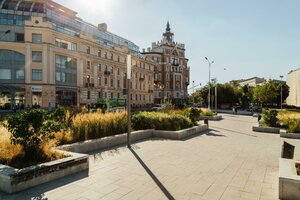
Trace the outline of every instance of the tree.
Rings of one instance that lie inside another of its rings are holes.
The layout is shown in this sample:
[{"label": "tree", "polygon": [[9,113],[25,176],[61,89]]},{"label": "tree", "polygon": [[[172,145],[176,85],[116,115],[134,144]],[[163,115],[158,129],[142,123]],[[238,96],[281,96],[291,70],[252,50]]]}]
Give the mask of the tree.
[{"label": "tree", "polygon": [[286,83],[273,82],[269,82],[257,87],[254,90],[254,99],[260,103],[264,106],[266,105],[270,106],[274,106],[275,103],[278,107],[280,105],[281,99],[281,87],[282,85],[283,93],[283,101],[288,97],[289,93],[289,88],[286,84]]},{"label": "tree", "polygon": [[188,99],[189,103],[193,103],[202,105],[204,102],[204,100],[199,91],[197,91],[193,93],[190,95],[189,95]]}]

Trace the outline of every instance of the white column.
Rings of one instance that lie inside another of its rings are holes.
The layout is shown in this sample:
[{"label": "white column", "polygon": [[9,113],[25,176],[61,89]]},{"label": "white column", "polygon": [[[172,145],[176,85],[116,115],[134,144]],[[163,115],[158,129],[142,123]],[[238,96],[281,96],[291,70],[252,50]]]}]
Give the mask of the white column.
[{"label": "white column", "polygon": [[25,65],[25,83],[30,83],[31,77],[31,72],[30,68],[31,64],[31,49],[29,44],[27,44],[26,47],[26,57],[25,62],[26,60]]},{"label": "white column", "polygon": [[55,76],[56,70],[54,66],[54,62],[53,62],[55,58],[53,54],[53,49],[54,48],[50,47],[49,58],[50,59],[49,62],[49,71],[48,69],[49,74],[49,78],[48,82],[51,84],[54,84],[55,82]]},{"label": "white column", "polygon": [[48,74],[48,59],[47,61],[48,56],[47,45],[44,45],[43,48],[43,71],[42,69],[43,75],[43,83],[47,83],[49,82],[48,77],[49,77]]}]

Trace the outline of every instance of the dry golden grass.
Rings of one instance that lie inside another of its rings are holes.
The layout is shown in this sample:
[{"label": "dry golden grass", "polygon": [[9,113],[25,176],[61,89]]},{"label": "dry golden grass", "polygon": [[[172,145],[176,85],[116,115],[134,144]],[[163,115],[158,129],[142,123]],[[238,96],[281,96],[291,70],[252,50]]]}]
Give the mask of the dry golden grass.
[{"label": "dry golden grass", "polygon": [[283,122],[289,119],[300,119],[300,112],[286,111],[280,111],[277,116],[277,120],[278,118],[279,122]]},{"label": "dry golden grass", "polygon": [[81,141],[109,136],[126,132],[127,128],[127,113],[123,111],[124,112],[115,112],[107,113],[103,114],[99,112],[91,113],[85,113],[79,114],[74,117],[72,121],[72,125],[71,129],[73,142]]},{"label": "dry golden grass", "polygon": [[13,158],[20,156],[21,156],[25,153],[23,153],[23,148],[19,145],[15,145],[11,144],[10,139],[11,134],[7,129],[2,126],[0,126],[0,163],[5,164],[9,164]]}]

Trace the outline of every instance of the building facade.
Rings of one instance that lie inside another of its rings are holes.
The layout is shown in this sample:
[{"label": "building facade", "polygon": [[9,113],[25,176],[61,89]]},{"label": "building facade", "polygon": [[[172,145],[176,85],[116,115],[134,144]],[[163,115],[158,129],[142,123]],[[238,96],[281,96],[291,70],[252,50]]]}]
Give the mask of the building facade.
[{"label": "building facade", "polygon": [[287,84],[289,87],[289,95],[286,101],[288,105],[300,107],[300,68],[298,68],[298,69],[290,71],[287,75]]},{"label": "building facade", "polygon": [[261,85],[267,82],[267,80],[263,78],[257,77],[252,77],[252,78],[237,80],[232,81],[230,82],[235,82],[242,87],[247,86],[251,87],[255,87],[259,85]]},{"label": "building facade", "polygon": [[42,107],[54,107],[58,105],[71,106],[77,106],[97,103],[99,99],[120,98],[126,98],[124,91],[126,87],[126,56],[131,53],[133,59],[132,78],[132,102],[134,106],[143,107],[153,103],[154,99],[153,88],[155,66],[151,60],[146,58],[139,51],[139,47],[130,41],[108,31],[105,23],[95,26],[78,18],[76,12],[50,0],[0,0],[0,110],[8,110],[13,108],[22,109],[28,106],[38,105]]},{"label": "building facade", "polygon": [[155,103],[160,103],[163,99],[167,99],[171,100],[175,104],[179,103],[186,102],[188,97],[187,88],[189,84],[189,77],[190,69],[188,66],[188,60],[185,56],[185,45],[183,44],[174,42],[174,35],[171,31],[169,22],[167,22],[167,26],[165,32],[161,41],[152,43],[152,48],[148,48],[147,51],[143,50],[142,54],[146,56],[146,58],[151,59],[155,64],[155,75],[154,80],[155,92]]}]

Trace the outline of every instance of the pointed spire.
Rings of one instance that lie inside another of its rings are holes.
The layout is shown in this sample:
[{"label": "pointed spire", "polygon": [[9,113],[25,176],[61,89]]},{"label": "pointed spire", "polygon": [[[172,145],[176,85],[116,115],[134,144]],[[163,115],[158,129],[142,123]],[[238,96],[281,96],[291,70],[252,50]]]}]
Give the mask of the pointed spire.
[{"label": "pointed spire", "polygon": [[166,31],[170,31],[171,29],[170,28],[169,19],[167,22],[167,26]]},{"label": "pointed spire", "polygon": [[170,24],[169,23],[169,19],[167,22],[166,30],[164,34],[163,34],[165,41],[172,42],[173,40],[173,35],[174,35],[171,31]]}]

